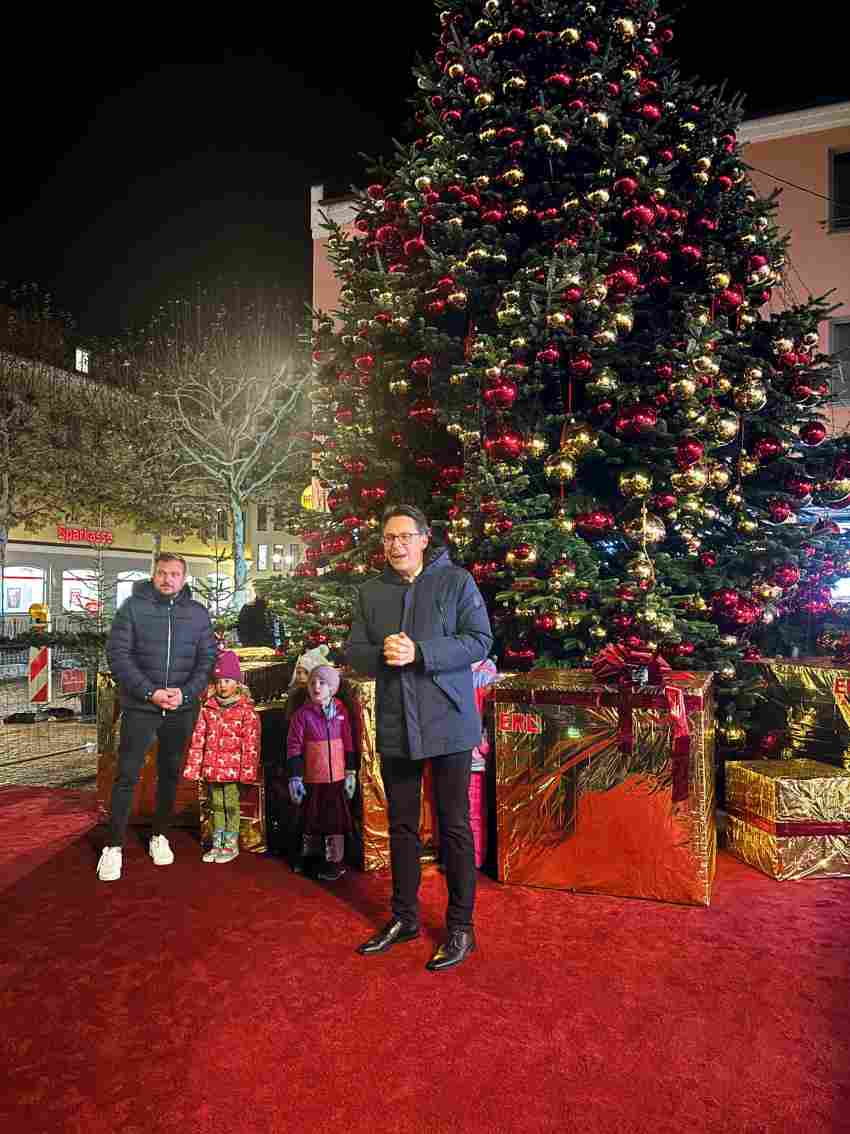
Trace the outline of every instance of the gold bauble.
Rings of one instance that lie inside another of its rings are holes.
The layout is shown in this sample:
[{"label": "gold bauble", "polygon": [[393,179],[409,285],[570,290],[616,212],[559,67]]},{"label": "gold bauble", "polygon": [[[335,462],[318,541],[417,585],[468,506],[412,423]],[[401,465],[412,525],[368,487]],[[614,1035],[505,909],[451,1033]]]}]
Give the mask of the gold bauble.
[{"label": "gold bauble", "polygon": [[627,498],[640,498],[646,496],[652,489],[653,480],[651,471],[644,467],[637,467],[620,472],[617,479],[620,493]]},{"label": "gold bauble", "polygon": [[544,474],[549,479],[558,481],[562,483],[573,480],[576,474],[576,466],[573,460],[562,451],[548,457],[544,463]]},{"label": "gold bauble", "polygon": [[734,440],[738,434],[740,426],[740,420],[737,414],[727,411],[717,415],[713,423],[713,432],[718,441],[722,444],[726,444]]},{"label": "gold bauble", "polygon": [[461,309],[466,306],[468,298],[467,292],[462,291],[458,291],[447,294],[446,300],[449,305],[456,309]]},{"label": "gold bauble", "polygon": [[775,602],[781,598],[783,594],[783,589],[779,586],[768,581],[764,581],[754,586],[754,594],[762,601],[768,603]]},{"label": "gold bauble", "polygon": [[475,178],[473,183],[476,188],[480,190],[486,189],[490,183],[490,178],[486,175],[480,175]]},{"label": "gold bauble", "polygon": [[736,749],[742,748],[746,741],[746,730],[734,721],[725,721],[720,724],[717,730],[719,738],[724,747]]},{"label": "gold bauble", "polygon": [[739,459],[738,466],[741,476],[746,477],[754,475],[759,470],[760,466],[758,460],[748,455],[744,454]]},{"label": "gold bauble", "polygon": [[735,666],[728,662],[722,664],[717,671],[719,677],[724,680],[729,681],[733,680],[736,675],[736,671]]},{"label": "gold bauble", "polygon": [[550,328],[557,329],[566,326],[569,318],[562,312],[553,312],[547,316],[546,322]]},{"label": "gold bauble", "polygon": [[719,372],[719,365],[708,355],[701,355],[694,358],[691,363],[696,371],[701,374],[714,375]]},{"label": "gold bauble", "polygon": [[738,637],[732,634],[725,634],[719,636],[718,640],[719,644],[725,648],[733,649],[738,646]]},{"label": "gold bauble", "polygon": [[738,409],[753,412],[757,412],[764,408],[767,403],[768,395],[767,389],[763,383],[758,381],[751,381],[744,386],[736,390],[733,396],[733,401]]},{"label": "gold bauble", "polygon": [[614,313],[614,322],[618,330],[628,333],[633,329],[634,323],[634,317],[632,312],[621,310]]},{"label": "gold bauble", "polygon": [[588,202],[594,206],[600,206],[608,203],[610,199],[610,193],[605,189],[600,189],[591,190],[587,195]]},{"label": "gold bauble", "polygon": [[655,573],[653,564],[649,557],[644,554],[640,554],[628,560],[625,566],[625,572],[629,577],[639,581],[650,581],[654,580]]},{"label": "gold bauble", "polygon": [[632,40],[636,34],[636,27],[634,21],[625,17],[614,19],[614,26],[615,30],[624,40]]},{"label": "gold bauble", "polygon": [[551,128],[547,123],[543,123],[534,128],[534,135],[539,139],[545,140],[551,138],[552,134]]},{"label": "gold bauble", "polygon": [[745,369],[743,376],[746,382],[761,382],[764,376],[762,369],[756,366],[752,366]]},{"label": "gold bauble", "polygon": [[712,488],[718,490],[723,490],[727,488],[731,482],[731,470],[725,465],[719,462],[713,462],[708,465],[709,471],[709,483]]},{"label": "gold bauble", "polygon": [[527,345],[527,340],[521,336],[516,336],[510,340],[511,349],[518,350],[524,349]]},{"label": "gold bauble", "polygon": [[688,495],[681,498],[679,502],[679,509],[684,516],[693,516],[701,514],[702,508],[702,499],[697,495]]},{"label": "gold bauble", "polygon": [[571,629],[575,629],[580,626],[586,616],[584,612],[576,610],[567,612],[563,615],[563,619],[565,627]]},{"label": "gold bauble", "polygon": [[481,110],[485,109],[491,105],[493,101],[493,95],[488,92],[482,92],[475,97],[474,104],[477,109]]},{"label": "gold bauble", "polygon": [[729,273],[724,271],[720,271],[711,275],[709,282],[714,289],[718,290],[722,290],[728,287],[731,281],[731,277]]},{"label": "gold bauble", "polygon": [[566,199],[562,203],[561,208],[563,212],[569,212],[579,207],[581,203],[579,199],[575,197]]},{"label": "gold bauble", "polygon": [[560,32],[558,37],[561,42],[567,45],[574,45],[580,40],[580,33],[576,28],[570,27],[564,29]]},{"label": "gold bauble", "polygon": [[663,542],[667,535],[666,527],[664,523],[658,516],[647,512],[645,516],[640,515],[627,519],[621,523],[621,529],[628,539],[635,543],[651,546]]},{"label": "gold bauble", "polygon": [[668,614],[664,614],[659,617],[657,624],[657,629],[659,633],[666,635],[672,634],[675,630],[675,620],[673,616]]},{"label": "gold bauble", "polygon": [[698,168],[704,170],[710,169],[713,160],[707,156],[702,156],[697,158],[695,163]]},{"label": "gold bauble", "polygon": [[524,440],[524,448],[526,453],[533,458],[540,458],[548,451],[548,442],[545,436],[539,433],[532,433]]},{"label": "gold bauble", "polygon": [[494,140],[496,136],[496,132],[495,128],[490,127],[479,132],[478,137],[482,143],[488,143]]},{"label": "gold bauble", "polygon": [[397,379],[389,382],[389,391],[394,394],[406,394],[409,390],[409,384],[407,380],[402,378],[403,379]]},{"label": "gold bauble", "polygon": [[732,383],[728,376],[720,374],[716,377],[714,385],[718,394],[728,394],[732,388]]},{"label": "gold bauble", "polygon": [[573,458],[578,458],[599,446],[598,434],[587,424],[583,422],[574,422],[565,426],[561,433],[560,450]]},{"label": "gold bauble", "polygon": [[727,505],[732,508],[740,507],[743,503],[744,496],[738,489],[733,489],[727,494],[726,501]]},{"label": "gold bauble", "polygon": [[659,622],[660,614],[656,608],[652,607],[648,607],[637,611],[635,614],[635,620],[640,624],[646,626],[657,627]]},{"label": "gold bauble", "polygon": [[758,529],[758,522],[747,514],[740,514],[736,520],[736,530],[741,534],[747,536],[754,534]]},{"label": "gold bauble", "polygon": [[[557,530],[564,534],[572,534],[575,529],[575,521],[573,516],[566,512],[563,508],[559,508],[554,515],[553,523]],[[576,572],[573,570],[573,577]]]},{"label": "gold bauble", "polygon": [[575,579],[576,575],[576,567],[572,560],[564,559],[553,564],[551,570],[552,578],[562,583]]},{"label": "gold bauble", "polygon": [[587,383],[586,388],[587,392],[594,396],[607,396],[616,393],[620,387],[619,381],[614,371],[608,368],[603,368]]},{"label": "gold bauble", "polygon": [[704,519],[708,522],[714,522],[719,517],[719,510],[714,504],[704,504],[701,509],[701,513]]},{"label": "gold bauble", "polygon": [[528,205],[524,202],[517,202],[510,208],[511,216],[516,220],[523,220],[528,217],[530,211]]},{"label": "gold bauble", "polygon": [[517,167],[512,167],[503,174],[502,178],[507,185],[511,187],[515,187],[520,184],[525,180],[525,174],[523,170]]},{"label": "gold bauble", "polygon": [[683,401],[693,398],[696,393],[698,387],[696,381],[690,378],[681,378],[671,382],[669,386],[669,392],[671,396],[678,400]]},{"label": "gold bauble", "polygon": [[596,624],[589,628],[588,633],[589,636],[596,641],[604,641],[608,636],[608,632],[604,626]]},{"label": "gold bauble", "polygon": [[608,288],[606,284],[600,281],[592,284],[587,288],[586,293],[587,297],[603,301],[607,296],[608,292]]},{"label": "gold bauble", "polygon": [[617,336],[616,330],[608,328],[604,328],[592,334],[593,340],[598,344],[608,346],[612,345],[616,342]]},{"label": "gold bauble", "polygon": [[708,480],[708,474],[706,466],[701,464],[696,464],[688,468],[671,474],[670,481],[675,492],[682,493],[700,492],[706,487]]},{"label": "gold bauble", "polygon": [[449,384],[456,386],[462,385],[469,376],[467,372],[456,372],[451,374],[449,378]]},{"label": "gold bauble", "polygon": [[523,90],[527,85],[527,81],[522,75],[515,75],[507,79],[503,85],[503,90],[506,92],[513,92]]},{"label": "gold bauble", "polygon": [[512,305],[507,307],[501,308],[496,312],[497,321],[501,324],[509,324],[518,321],[521,317],[521,311],[519,307]]}]

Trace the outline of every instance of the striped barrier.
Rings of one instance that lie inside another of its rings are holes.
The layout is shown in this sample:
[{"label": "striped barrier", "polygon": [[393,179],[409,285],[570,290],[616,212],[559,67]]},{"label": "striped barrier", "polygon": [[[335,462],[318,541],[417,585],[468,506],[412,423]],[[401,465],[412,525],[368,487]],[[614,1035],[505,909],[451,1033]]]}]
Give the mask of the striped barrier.
[{"label": "striped barrier", "polygon": [[31,704],[46,705],[50,702],[52,693],[51,670],[51,651],[47,646],[41,647],[31,647],[29,651],[28,677],[29,699]]}]

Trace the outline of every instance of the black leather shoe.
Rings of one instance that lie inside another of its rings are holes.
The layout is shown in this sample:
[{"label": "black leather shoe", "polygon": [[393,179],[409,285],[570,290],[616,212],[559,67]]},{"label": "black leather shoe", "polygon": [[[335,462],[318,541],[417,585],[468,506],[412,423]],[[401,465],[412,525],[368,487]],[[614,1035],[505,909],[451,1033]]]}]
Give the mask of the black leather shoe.
[{"label": "black leather shoe", "polygon": [[471,928],[453,930],[449,935],[448,940],[438,948],[425,967],[431,971],[441,971],[457,965],[464,961],[476,948],[474,932]]},{"label": "black leather shoe", "polygon": [[357,952],[362,955],[370,955],[384,952],[396,944],[412,940],[419,936],[419,929],[418,925],[411,926],[394,917],[378,932],[357,948]]}]

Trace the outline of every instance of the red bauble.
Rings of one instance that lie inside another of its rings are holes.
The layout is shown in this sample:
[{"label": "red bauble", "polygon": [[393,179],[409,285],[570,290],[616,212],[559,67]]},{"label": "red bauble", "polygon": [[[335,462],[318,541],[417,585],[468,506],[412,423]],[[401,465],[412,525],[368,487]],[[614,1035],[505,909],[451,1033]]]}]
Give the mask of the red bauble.
[{"label": "red bauble", "polygon": [[410,370],[418,377],[426,377],[431,374],[433,367],[433,361],[431,357],[427,356],[422,356],[413,360],[410,364]]},{"label": "red bauble", "polygon": [[471,564],[470,570],[477,583],[484,583],[488,582],[500,571],[501,567],[497,561],[476,561]]},{"label": "red bauble", "polygon": [[531,667],[536,659],[536,652],[532,646],[524,642],[518,642],[504,646],[503,661],[506,668],[526,669]]},{"label": "red bauble", "polygon": [[330,491],[326,498],[327,507],[333,512],[344,505],[350,504],[350,494],[347,490],[341,489]]},{"label": "red bauble", "polygon": [[318,570],[314,564],[307,562],[303,562],[294,567],[293,576],[297,578],[312,578],[317,576]]},{"label": "red bauble", "polygon": [[638,181],[631,177],[623,177],[616,180],[613,185],[614,192],[620,195],[628,197],[633,196],[637,191],[639,187]]},{"label": "red bauble", "polygon": [[743,293],[741,287],[724,288],[718,295],[718,301],[720,305],[729,309],[738,309],[743,303]]},{"label": "red bauble", "polygon": [[639,403],[630,410],[631,424],[631,428],[633,432],[638,433],[646,432],[655,428],[658,422],[658,415],[657,410],[653,406],[643,403]]},{"label": "red bauble", "polygon": [[678,507],[679,501],[677,496],[672,493],[659,493],[652,497],[652,506],[655,511],[664,513],[672,511]]},{"label": "red bauble", "polygon": [[715,553],[710,551],[700,553],[699,557],[699,561],[702,567],[709,569],[714,568],[717,563],[717,557]]},{"label": "red bauble", "polygon": [[823,423],[816,421],[810,421],[801,426],[799,433],[800,439],[804,444],[811,446],[816,446],[823,442],[827,434],[827,430]]},{"label": "red bauble", "polygon": [[524,451],[524,440],[522,434],[516,430],[508,427],[497,427],[484,438],[483,446],[488,455],[497,460],[509,460],[517,458]]},{"label": "red bauble", "polygon": [[354,359],[354,365],[357,370],[363,372],[368,372],[375,366],[375,357],[368,353],[359,356]]},{"label": "red bauble", "polygon": [[348,425],[353,421],[354,413],[351,407],[341,406],[335,412],[334,416],[337,424],[344,425]]},{"label": "red bauble", "polygon": [[662,116],[662,112],[661,108],[658,104],[649,102],[644,104],[640,109],[639,114],[647,121],[653,123],[658,122]]},{"label": "red bauble", "polygon": [[743,659],[746,661],[755,661],[760,659],[761,655],[760,649],[756,646],[749,646],[744,650]]},{"label": "red bauble", "polygon": [[497,516],[493,522],[495,530],[499,535],[506,535],[510,533],[514,525],[513,520],[507,516]]},{"label": "red bauble", "polygon": [[568,74],[564,72],[556,72],[550,76],[545,80],[546,84],[555,87],[562,89],[568,89],[572,84],[572,77]]},{"label": "red bauble", "polygon": [[622,583],[615,588],[615,597],[625,602],[634,601],[637,596],[637,590],[632,584]]},{"label": "red bauble", "polygon": [[340,559],[333,563],[333,570],[338,574],[348,575],[352,573],[354,569],[354,565],[350,559]]},{"label": "red bauble", "polygon": [[352,531],[360,527],[363,521],[359,516],[353,513],[351,513],[339,519],[339,523],[347,530]]},{"label": "red bauble", "polygon": [[573,357],[569,361],[569,369],[571,374],[576,377],[584,377],[591,373],[593,366],[593,361],[589,354],[583,353]]},{"label": "red bauble", "polygon": [[385,195],[385,188],[383,185],[377,184],[372,184],[367,187],[367,193],[370,198],[374,200],[382,200]]},{"label": "red bauble", "polygon": [[615,519],[612,513],[603,509],[595,509],[591,511],[580,513],[575,516],[575,528],[579,535],[586,539],[595,539],[602,538],[611,532],[615,525]]},{"label": "red bauble", "polygon": [[616,629],[621,632],[631,629],[634,624],[634,616],[626,613],[616,613],[610,617],[610,624]]},{"label": "red bauble", "polygon": [[629,221],[639,226],[644,227],[650,226],[655,220],[655,212],[652,207],[645,205],[637,205],[627,210],[622,214],[624,220]]},{"label": "red bauble", "polygon": [[536,358],[538,362],[547,365],[555,365],[560,359],[560,351],[555,347],[550,345],[537,353]]},{"label": "red bauble", "polygon": [[692,641],[684,640],[673,647],[673,655],[680,658],[690,657],[695,653],[696,647]]},{"label": "red bauble", "polygon": [[514,557],[517,561],[524,562],[533,556],[535,552],[534,548],[530,543],[522,542],[515,545],[512,550]]},{"label": "red bauble", "polygon": [[767,464],[783,454],[783,448],[780,442],[775,437],[762,437],[757,440],[753,446],[753,456],[762,464]]},{"label": "red bauble", "polygon": [[440,471],[439,478],[443,485],[448,486],[456,484],[463,480],[464,474],[464,470],[463,466],[455,465],[446,465]]},{"label": "red bauble", "polygon": [[439,317],[445,312],[446,304],[444,300],[440,299],[437,299],[430,302],[426,305],[426,313],[435,318]]},{"label": "red bauble", "polygon": [[624,645],[631,650],[639,650],[645,648],[644,640],[638,635],[634,634],[629,634],[624,639]]},{"label": "red bauble", "polygon": [[768,500],[766,505],[769,518],[772,523],[783,523],[795,515],[794,508],[786,501],[779,498],[773,498]]},{"label": "red bauble", "polygon": [[413,402],[408,409],[408,417],[412,420],[425,426],[429,426],[433,424],[437,416],[437,406],[433,399],[429,398],[424,398]]},{"label": "red bauble", "polygon": [[757,742],[757,751],[762,758],[767,758],[775,756],[782,748],[784,741],[784,733],[777,731],[771,731],[762,735]]},{"label": "red bauble", "polygon": [[698,463],[704,455],[705,450],[702,442],[692,438],[686,438],[679,442],[676,448],[675,457],[676,465],[681,469],[687,469]]},{"label": "red bauble", "polygon": [[483,393],[483,400],[489,407],[502,410],[509,409],[517,398],[518,390],[517,384],[508,379],[502,378],[495,384],[486,388]]},{"label": "red bauble", "polygon": [[412,257],[422,254],[426,248],[425,240],[421,237],[415,237],[404,242],[403,247],[405,256]]},{"label": "red bauble", "polygon": [[414,464],[419,471],[430,474],[436,473],[437,468],[437,463],[434,457],[430,454],[419,454],[414,457]]},{"label": "red bauble", "polygon": [[799,501],[804,502],[810,499],[814,488],[814,482],[803,476],[792,474],[785,479],[783,487],[785,492],[792,496]]},{"label": "red bauble", "polygon": [[501,210],[496,208],[492,208],[485,211],[481,214],[482,221],[486,224],[497,224],[505,219],[505,213]]},{"label": "red bauble", "polygon": [[551,632],[557,626],[557,619],[552,614],[544,613],[534,618],[534,625],[536,629],[542,632],[547,633]]}]

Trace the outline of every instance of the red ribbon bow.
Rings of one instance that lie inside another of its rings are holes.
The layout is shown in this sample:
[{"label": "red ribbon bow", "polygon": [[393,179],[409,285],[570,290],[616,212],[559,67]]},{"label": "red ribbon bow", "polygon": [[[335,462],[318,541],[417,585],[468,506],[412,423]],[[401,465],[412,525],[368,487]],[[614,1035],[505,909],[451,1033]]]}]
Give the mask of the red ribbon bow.
[{"label": "red ribbon bow", "polygon": [[673,674],[671,667],[664,658],[647,650],[635,650],[612,644],[605,647],[592,661],[591,666],[594,675],[601,684],[617,683],[623,693],[623,701],[618,707],[619,725],[618,746],[625,755],[633,751],[633,707],[628,698],[645,691],[651,698],[645,707],[666,708],[671,718],[672,730],[672,798],[675,803],[688,799],[689,789],[690,737],[683,689],[671,683]]}]

